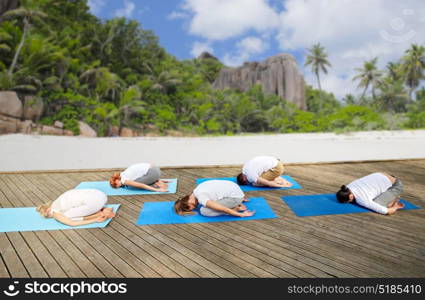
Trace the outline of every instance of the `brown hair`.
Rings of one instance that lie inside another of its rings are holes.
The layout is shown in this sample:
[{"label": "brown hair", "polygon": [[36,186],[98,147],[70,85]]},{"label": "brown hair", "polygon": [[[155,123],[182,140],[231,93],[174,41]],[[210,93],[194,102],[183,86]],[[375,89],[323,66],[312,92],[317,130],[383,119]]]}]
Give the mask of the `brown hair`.
[{"label": "brown hair", "polygon": [[193,215],[194,213],[190,208],[188,203],[190,195],[186,195],[178,199],[174,204],[174,208],[175,212],[179,215]]},{"label": "brown hair", "polygon": [[36,211],[40,213],[43,217],[47,218],[48,217],[48,213],[47,211],[51,206],[53,202],[52,201],[48,201],[50,202],[47,202],[38,206],[37,205]]},{"label": "brown hair", "polygon": [[349,196],[351,193],[350,189],[347,186],[343,185],[342,185],[340,189],[336,194],[336,196],[337,198],[340,203],[348,203],[350,201]]},{"label": "brown hair", "polygon": [[247,178],[245,174],[241,173],[237,175],[236,180],[237,178],[237,183],[240,185],[248,185],[248,183],[249,183]]},{"label": "brown hair", "polygon": [[121,178],[120,173],[114,173],[111,177],[109,181],[110,185],[114,188],[118,188],[118,185],[116,183],[116,179],[121,180]]}]

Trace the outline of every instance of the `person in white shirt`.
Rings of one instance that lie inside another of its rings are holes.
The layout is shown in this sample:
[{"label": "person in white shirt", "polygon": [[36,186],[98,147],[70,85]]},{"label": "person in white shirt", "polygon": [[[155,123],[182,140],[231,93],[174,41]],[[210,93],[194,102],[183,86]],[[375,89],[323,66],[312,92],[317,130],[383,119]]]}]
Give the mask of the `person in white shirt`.
[{"label": "person in white shirt", "polygon": [[149,163],[139,163],[130,166],[121,173],[116,173],[112,175],[109,181],[110,185],[114,188],[117,188],[129,186],[146,190],[158,192],[168,192],[168,186],[167,181],[160,180],[161,172],[159,167],[150,165]]},{"label": "person in white shirt", "polygon": [[247,210],[247,207],[242,203],[248,201],[243,192],[237,184],[231,181],[223,180],[209,180],[198,185],[191,194],[185,196],[177,200],[174,205],[175,212],[180,215],[188,215],[193,214],[193,210],[199,205],[201,205],[200,212],[202,215],[211,217],[226,214],[241,217],[247,217],[252,216],[255,212]]},{"label": "person in white shirt", "polygon": [[107,218],[112,218],[116,215],[111,207],[105,207],[107,200],[107,195],[101,191],[94,189],[72,189],[60,195],[57,199],[38,206],[36,210],[45,218],[53,218],[66,225],[73,226],[78,226],[98,222],[104,222]]},{"label": "person in white shirt", "polygon": [[255,186],[282,187],[288,187],[292,186],[292,184],[280,176],[284,173],[284,167],[282,162],[276,158],[271,156],[257,156],[247,162],[243,166],[242,171],[237,177],[237,181],[239,185],[246,185],[251,184]]},{"label": "person in white shirt", "polygon": [[398,209],[404,208],[403,204],[399,202],[399,197],[403,190],[403,185],[401,181],[393,176],[385,173],[374,173],[355,180],[346,186],[344,184],[339,190],[336,195],[339,202],[344,203],[349,203],[354,202],[359,205],[381,214],[393,215]]}]

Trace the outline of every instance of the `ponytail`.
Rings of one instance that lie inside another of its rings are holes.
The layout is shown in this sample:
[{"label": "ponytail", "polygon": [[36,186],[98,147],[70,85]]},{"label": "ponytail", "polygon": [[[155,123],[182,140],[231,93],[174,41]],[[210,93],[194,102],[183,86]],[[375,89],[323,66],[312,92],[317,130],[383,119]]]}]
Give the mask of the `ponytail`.
[{"label": "ponytail", "polygon": [[195,213],[190,209],[189,204],[189,199],[190,195],[186,195],[186,196],[179,198],[174,204],[174,208],[175,212],[179,215],[192,215]]},{"label": "ponytail", "polygon": [[349,197],[351,193],[350,189],[345,185],[343,185],[339,188],[341,189],[336,193],[336,196],[339,202],[342,203],[346,203],[350,201],[350,199]]}]

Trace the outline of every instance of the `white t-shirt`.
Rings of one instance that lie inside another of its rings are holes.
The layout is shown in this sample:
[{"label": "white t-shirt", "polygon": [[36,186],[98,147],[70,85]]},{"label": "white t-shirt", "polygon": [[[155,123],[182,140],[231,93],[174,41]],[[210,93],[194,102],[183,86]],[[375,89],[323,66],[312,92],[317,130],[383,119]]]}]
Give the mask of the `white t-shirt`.
[{"label": "white t-shirt", "polygon": [[381,173],[374,173],[356,180],[347,185],[347,186],[355,196],[356,202],[357,204],[382,214],[388,214],[388,208],[377,203],[372,200],[387,190],[393,185],[389,178],[385,175]]},{"label": "white t-shirt", "polygon": [[71,209],[84,206],[99,206],[101,207],[106,204],[107,200],[107,195],[101,191],[96,189],[72,189],[62,194],[52,203],[51,208],[52,212],[58,212],[63,214],[68,217],[75,219],[74,216],[68,215],[67,212]]},{"label": "white t-shirt", "polygon": [[251,183],[255,183],[258,179],[261,174],[277,166],[278,162],[278,159],[274,157],[270,156],[257,156],[245,163],[242,170],[242,173],[247,176],[248,181]]},{"label": "white t-shirt", "polygon": [[151,164],[147,163],[138,163],[140,164],[135,164],[128,167],[127,169],[120,173],[121,179],[121,183],[124,184],[126,180],[132,180],[132,181],[147,174],[147,173],[151,166]]},{"label": "white t-shirt", "polygon": [[194,189],[193,193],[196,198],[201,205],[206,206],[207,201],[210,200],[217,201],[221,199],[229,197],[234,198],[244,198],[244,193],[237,184],[231,181],[225,180],[208,180],[200,184]]}]

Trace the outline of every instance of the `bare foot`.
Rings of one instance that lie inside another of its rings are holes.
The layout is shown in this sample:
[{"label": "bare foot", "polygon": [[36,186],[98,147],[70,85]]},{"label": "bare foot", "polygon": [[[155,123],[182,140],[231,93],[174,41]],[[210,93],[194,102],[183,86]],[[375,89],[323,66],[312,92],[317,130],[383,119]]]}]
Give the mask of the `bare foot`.
[{"label": "bare foot", "polygon": [[397,202],[395,206],[396,207],[399,209],[401,209],[405,207],[405,205],[403,203],[399,202]]},{"label": "bare foot", "polygon": [[115,216],[115,212],[114,212],[112,207],[106,207],[102,209],[102,213],[104,217],[109,218],[113,218]]},{"label": "bare foot", "polygon": [[283,187],[291,187],[292,185],[292,183],[288,182],[288,181],[281,177],[279,177],[275,179],[275,182],[279,184]]},{"label": "bare foot", "polygon": [[168,189],[168,184],[162,181],[157,181],[154,185],[155,188],[164,189]]},{"label": "bare foot", "polygon": [[247,210],[247,207],[243,204],[239,204],[236,208],[237,211],[243,211]]}]

